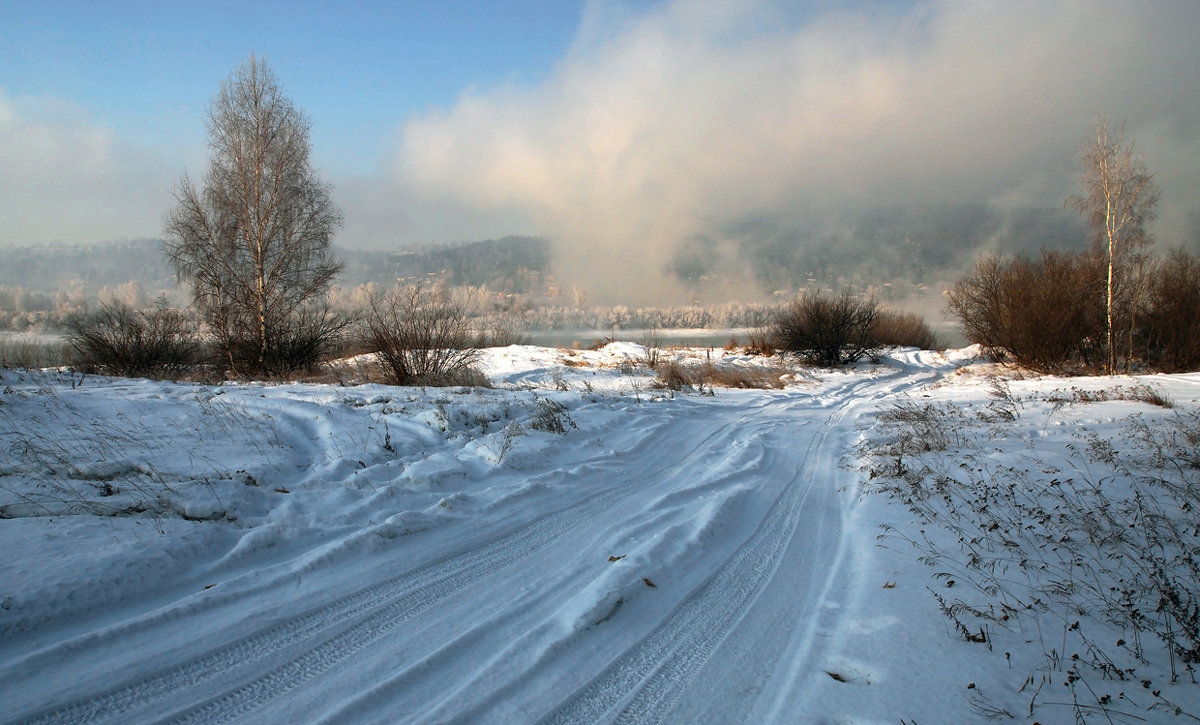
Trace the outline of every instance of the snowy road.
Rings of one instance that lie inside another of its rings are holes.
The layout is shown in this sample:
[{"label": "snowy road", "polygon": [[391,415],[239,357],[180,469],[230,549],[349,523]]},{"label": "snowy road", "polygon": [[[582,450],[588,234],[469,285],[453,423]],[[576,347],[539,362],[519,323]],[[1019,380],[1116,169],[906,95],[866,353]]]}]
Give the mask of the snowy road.
[{"label": "snowy road", "polygon": [[[973,352],[891,351],[881,364],[836,371],[792,370],[781,390],[665,391],[637,361],[641,347],[617,342],[595,352],[517,346],[488,351],[484,367],[495,389],[430,389],[302,384],[183,384],[0,370],[0,723],[300,722],[345,723],[802,723],[991,722],[996,716],[1055,725],[1108,716],[1151,722],[1200,710],[1194,683],[1173,673],[1171,653],[1146,631],[1119,678],[1086,658],[1107,642],[1106,657],[1122,657],[1129,633],[1045,593],[1065,591],[1054,573],[1066,519],[1046,514],[1103,480],[1114,504],[1150,481],[1188,480],[1200,410],[1196,374],[1109,379],[996,377],[1000,367],[968,364]],[[1011,487],[1022,542],[1032,523],[1049,521],[1046,548],[1023,549],[998,520],[963,521],[976,508],[990,512]],[[1009,576],[1005,601],[991,602],[991,572],[1024,571],[1036,605],[1020,605]],[[677,352],[695,364],[762,367],[770,361],[700,349]],[[1045,577],[1021,566],[1029,556],[1046,558]],[[894,435],[915,446],[892,463]],[[923,476],[942,488],[936,497],[913,487]],[[1089,562],[1111,561],[1099,552],[1081,552]],[[866,493],[890,485],[896,496]]]},{"label": "snowy road", "polygon": [[[823,633],[836,629],[839,607],[829,598],[844,582],[850,532],[843,524],[852,504],[854,474],[841,467],[857,433],[857,417],[877,401],[938,377],[928,368],[907,373],[893,370],[777,392],[725,391],[717,398],[690,397],[620,406],[601,398],[597,415],[583,405],[572,410],[575,420],[600,419],[602,424],[554,438],[513,465],[447,476],[432,500],[455,515],[392,508],[362,522],[299,530],[295,511],[282,520],[290,532],[253,547],[254,531],[180,558],[178,571],[161,571],[162,581],[98,607],[9,632],[9,650],[0,662],[6,721],[45,723],[94,722],[796,722],[817,689],[828,685],[818,649]],[[276,440],[315,438],[308,411],[280,394],[272,423]],[[301,509],[342,506],[366,517],[371,509],[346,503],[345,492],[316,485],[310,502],[301,503],[304,490],[287,492]],[[108,544],[127,544],[121,530],[111,530]],[[388,445],[405,433],[388,427]]]}]

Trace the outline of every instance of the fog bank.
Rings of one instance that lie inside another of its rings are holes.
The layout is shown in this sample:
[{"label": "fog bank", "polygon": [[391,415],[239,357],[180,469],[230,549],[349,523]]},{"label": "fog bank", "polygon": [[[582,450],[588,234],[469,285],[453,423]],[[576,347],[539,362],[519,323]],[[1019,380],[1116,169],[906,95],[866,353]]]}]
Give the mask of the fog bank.
[{"label": "fog bank", "polygon": [[[1195,69],[1200,66],[1200,6],[1187,2],[1128,3],[1112,1],[918,2],[898,11],[882,3],[847,12],[818,2],[797,11],[790,2],[681,0],[640,12],[609,2],[590,2],[572,50],[541,85],[470,90],[452,108],[409,121],[400,132],[381,205],[396,193],[399,212],[381,212],[380,223],[422,225],[423,209],[441,217],[425,226],[427,237],[468,238],[488,224],[505,222],[511,231],[552,236],[560,275],[591,288],[593,299],[677,299],[689,294],[663,274],[680,245],[702,234],[722,244],[730,228],[765,218],[777,229],[802,229],[848,210],[916,204],[982,202],[1002,208],[1061,205],[1079,175],[1075,156],[1100,111],[1118,123],[1124,120],[1164,191],[1157,233],[1166,244],[1183,243],[1195,229],[1200,162],[1200,97]],[[348,234],[366,234],[367,226],[356,230],[348,212]]]}]

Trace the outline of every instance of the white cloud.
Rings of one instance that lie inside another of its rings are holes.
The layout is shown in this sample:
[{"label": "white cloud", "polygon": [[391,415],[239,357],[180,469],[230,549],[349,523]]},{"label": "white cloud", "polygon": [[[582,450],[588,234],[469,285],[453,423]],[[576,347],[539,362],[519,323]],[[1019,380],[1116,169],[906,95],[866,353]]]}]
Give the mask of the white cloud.
[{"label": "white cloud", "polygon": [[[781,0],[672,0],[645,10],[613,0],[589,1],[572,48],[545,80],[535,85],[466,90],[455,105],[405,122],[378,175],[331,179],[347,220],[338,244],[382,247],[538,232],[556,237],[567,283],[585,276],[593,300],[604,299],[602,285],[624,299],[665,284],[660,272],[678,241],[752,217],[778,220],[782,226],[820,221],[828,210],[947,199],[1056,206],[1074,189],[1076,152],[1099,110],[1128,126],[1164,190],[1158,237],[1171,244],[1200,217],[1200,75],[1200,5],[1188,0],[1129,3],[1122,0],[917,0],[906,7],[880,1],[846,9],[842,3]],[[60,99],[6,96],[0,88],[0,245],[94,241],[158,234],[180,172],[203,173],[205,148],[162,149],[138,143]]]},{"label": "white cloud", "polygon": [[[1110,0],[918,3],[904,11],[872,6],[854,11],[828,10],[790,21],[787,1],[678,0],[639,15],[600,0],[590,3],[574,49],[541,86],[467,92],[453,109],[413,120],[404,128],[394,172],[402,187],[451,207],[523,217],[562,242],[560,251],[567,265],[591,277],[606,268],[614,279],[632,273],[635,288],[662,284],[659,273],[669,251],[681,238],[752,214],[794,219],[832,207],[963,199],[1059,205],[1075,182],[1075,152],[1099,111],[1128,122],[1129,133],[1141,142],[1162,183],[1195,189],[1200,162],[1193,139],[1200,108],[1194,69],[1200,66],[1200,7],[1189,2],[1129,3]],[[1166,192],[1160,231],[1185,219],[1191,208]]]},{"label": "white cloud", "polygon": [[169,161],[150,151],[121,141],[114,132],[96,125],[80,108],[58,99],[37,97],[10,98],[0,90],[0,219],[4,220],[0,246],[86,242],[158,235],[162,218],[170,203],[170,189],[182,167],[173,170]]}]

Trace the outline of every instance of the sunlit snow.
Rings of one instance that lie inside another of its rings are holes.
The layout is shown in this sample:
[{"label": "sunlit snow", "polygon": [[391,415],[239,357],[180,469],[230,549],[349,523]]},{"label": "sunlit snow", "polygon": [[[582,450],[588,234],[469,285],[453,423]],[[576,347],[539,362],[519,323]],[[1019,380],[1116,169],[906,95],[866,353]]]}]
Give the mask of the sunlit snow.
[{"label": "sunlit snow", "polygon": [[[494,388],[400,388],[378,385],[224,383],[213,385],[102,378],[57,371],[0,371],[0,722],[457,722],[892,723],[987,722],[996,716],[1041,723],[1175,721],[1174,711],[1200,715],[1200,697],[1188,664],[1147,633],[1129,672],[1081,666],[1125,650],[1098,610],[1072,612],[1047,606],[980,617],[958,607],[956,617],[987,641],[970,641],[938,603],[983,606],[961,537],[922,520],[872,478],[868,442],[891,435],[879,415],[902,404],[954,410],[954,445],[896,461],[897,472],[953,476],[968,459],[988,481],[1019,469],[1023,480],[1094,480],[1120,489],[1125,478],[1097,462],[1090,441],[1108,441],[1123,458],[1132,421],[1156,428],[1197,412],[1200,374],[1106,379],[1037,378],[981,363],[972,349],[944,353],[896,351],[850,370],[791,369],[781,389],[661,388],[637,344],[615,343],[596,351],[515,346],[484,351],[483,368]],[[663,356],[735,367],[779,363],[717,349],[666,350]],[[1117,389],[1159,392],[1175,407],[1153,405],[1129,394],[1079,394]],[[946,557],[924,562],[926,540]],[[1078,634],[1098,633],[1089,650]]]}]

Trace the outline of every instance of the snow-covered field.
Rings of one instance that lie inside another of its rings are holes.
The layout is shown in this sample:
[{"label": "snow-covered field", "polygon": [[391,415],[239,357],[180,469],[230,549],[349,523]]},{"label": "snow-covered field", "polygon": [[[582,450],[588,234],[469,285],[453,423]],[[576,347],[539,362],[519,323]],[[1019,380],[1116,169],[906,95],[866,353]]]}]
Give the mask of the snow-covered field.
[{"label": "snow-covered field", "polygon": [[[423,389],[365,385],[180,384],[4,370],[0,381],[0,722],[387,722],[960,723],[1005,718],[1042,723],[1195,721],[1200,706],[1189,653],[1163,644],[1164,626],[1178,643],[1196,643],[1196,563],[1158,534],[1141,570],[1132,545],[1099,523],[1075,526],[1070,518],[1129,503],[1131,530],[1159,532],[1168,518],[1182,542],[1195,541],[1198,414],[1200,375],[1102,379],[998,379],[967,350],[943,354],[901,351],[851,371],[796,370],[779,390],[659,390],[636,345],[617,343],[595,352],[517,346],[487,351],[483,365],[494,389]],[[665,354],[738,367],[764,364],[755,358],[696,349]],[[1151,585],[1165,565],[1183,599],[1176,618]],[[1119,538],[1130,569],[1093,566]],[[1121,629],[1115,603],[1143,616],[1142,627]]]}]

